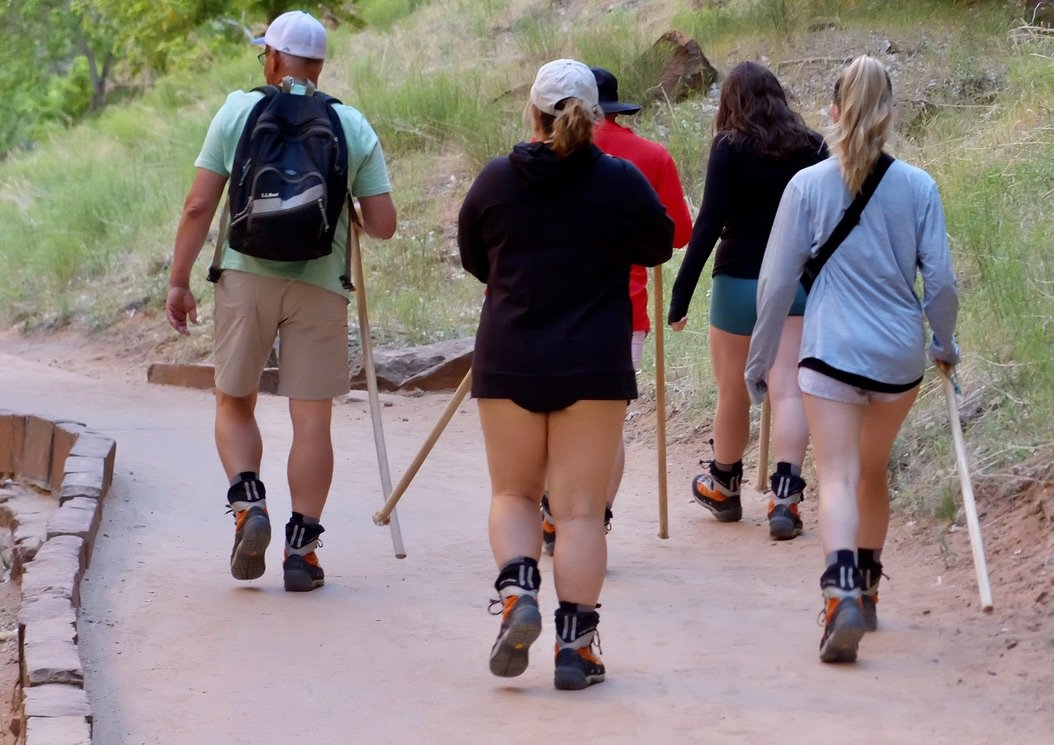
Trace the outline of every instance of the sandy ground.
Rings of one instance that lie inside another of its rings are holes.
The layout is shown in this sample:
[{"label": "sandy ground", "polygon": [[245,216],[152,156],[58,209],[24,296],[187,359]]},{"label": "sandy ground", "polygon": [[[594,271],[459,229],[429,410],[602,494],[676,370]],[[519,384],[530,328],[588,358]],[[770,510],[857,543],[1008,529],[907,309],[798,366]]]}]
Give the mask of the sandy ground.
[{"label": "sandy ground", "polygon": [[[382,500],[367,405],[345,402],[335,406],[336,479],[323,522],[325,588],[303,595],[282,590],[280,527],[289,503],[282,470],[290,435],[284,399],[261,398],[260,421],[267,449],[263,474],[277,529],[263,579],[241,584],[228,575],[232,519],[225,514],[225,486],[212,441],[212,399],[208,392],[147,385],[143,358],[116,359],[107,349],[53,347],[8,336],[0,340],[0,407],[81,421],[118,440],[117,467],[90,569],[84,579],[79,629],[97,742],[103,745],[227,743],[534,743],[562,740],[584,743],[810,743],[1049,743],[1054,741],[1054,633],[1049,596],[1054,593],[1054,549],[1048,532],[1017,533],[1020,549],[996,536],[989,551],[997,609],[980,613],[966,530],[947,532],[938,543],[930,527],[896,520],[887,546],[879,632],[865,636],[856,665],[828,666],[817,661],[820,557],[813,501],[805,502],[806,534],[793,542],[775,543],[766,536],[763,496],[748,493],[742,523],[721,525],[688,499],[687,485],[698,468],[701,442],[670,446],[670,539],[658,540],[655,442],[644,434],[629,444],[627,474],[616,506],[600,626],[609,680],[580,693],[552,688],[551,612],[555,604],[546,558],[541,599],[546,625],[527,672],[516,680],[491,677],[486,660],[499,620],[486,614],[495,572],[486,539],[488,485],[474,404],[462,405],[397,510],[408,558],[395,560],[389,532],[370,521]],[[446,395],[401,399],[383,411],[388,450],[396,480],[447,403]],[[983,524],[995,530],[1015,517],[1004,514]]]}]

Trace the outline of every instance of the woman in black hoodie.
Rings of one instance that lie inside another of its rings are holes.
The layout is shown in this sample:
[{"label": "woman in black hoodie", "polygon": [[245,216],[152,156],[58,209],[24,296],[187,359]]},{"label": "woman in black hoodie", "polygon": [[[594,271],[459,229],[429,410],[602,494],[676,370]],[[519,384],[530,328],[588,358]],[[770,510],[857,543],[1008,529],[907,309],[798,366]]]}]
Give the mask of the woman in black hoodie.
[{"label": "woman in black hoodie", "polygon": [[554,582],[558,599],[555,686],[562,689],[581,689],[605,679],[599,654],[596,607],[606,569],[605,500],[628,400],[638,396],[630,355],[631,309],[628,293],[630,264],[655,266],[671,256],[673,224],[647,180],[630,162],[604,155],[592,142],[593,127],[599,117],[598,94],[592,71],[580,62],[563,59],[541,66],[531,91],[529,109],[536,139],[487,164],[465,197],[459,216],[458,239],[463,267],[487,285],[473,359],[472,394],[477,398],[492,485],[489,537],[500,573],[495,584],[502,606],[502,626],[489,658],[493,674],[510,678],[526,670],[529,646],[540,634],[541,618],[537,603],[541,541],[538,513],[545,488],[560,538],[553,557]]}]

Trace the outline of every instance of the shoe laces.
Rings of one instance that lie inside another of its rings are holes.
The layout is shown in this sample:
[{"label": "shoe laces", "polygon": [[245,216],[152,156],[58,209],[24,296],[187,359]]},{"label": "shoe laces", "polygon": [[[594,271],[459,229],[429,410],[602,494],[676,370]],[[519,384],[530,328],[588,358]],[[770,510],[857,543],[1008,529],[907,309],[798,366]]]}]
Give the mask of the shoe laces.
[{"label": "shoe laces", "polygon": [[595,656],[598,657],[603,654],[601,645],[601,641],[598,629],[594,628],[593,633],[593,637],[590,643],[589,650],[592,655],[593,648],[595,647],[596,651]]}]

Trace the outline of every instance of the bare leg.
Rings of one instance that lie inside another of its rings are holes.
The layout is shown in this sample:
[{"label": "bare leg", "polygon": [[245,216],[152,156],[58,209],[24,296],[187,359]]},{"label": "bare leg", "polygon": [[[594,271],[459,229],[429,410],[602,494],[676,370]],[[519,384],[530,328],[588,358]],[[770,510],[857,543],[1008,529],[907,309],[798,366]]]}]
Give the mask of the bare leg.
[{"label": "bare leg", "polygon": [[616,496],[624,473],[625,461],[625,449],[624,440],[620,440],[618,450],[616,454],[611,476],[607,490],[606,506],[610,508],[612,506]]},{"label": "bare leg", "polygon": [[[599,597],[606,569],[607,547],[603,516],[612,467],[619,446],[626,405],[623,401],[579,401],[572,406],[549,415],[548,459],[549,504],[556,524],[558,537],[554,555],[554,581],[559,600],[585,605],[595,605]],[[534,536],[541,535],[535,526]]]},{"label": "bare leg", "polygon": [[240,473],[249,471],[259,474],[263,453],[262,437],[255,418],[255,407],[258,395],[255,391],[244,397],[235,397],[216,390],[215,440],[222,465],[229,480],[233,480]]},{"label": "bare leg", "polygon": [[874,402],[867,407],[862,424],[860,447],[860,478],[857,490],[857,502],[860,518],[858,547],[878,549],[884,545],[889,523],[890,511],[888,481],[888,467],[891,450],[897,434],[920,391],[917,387],[892,401]]},{"label": "bare leg", "polygon": [[828,400],[805,394],[804,403],[813,440],[813,449],[819,484],[819,518],[821,541],[825,556],[836,550],[856,550],[859,519],[856,497],[860,473],[860,433],[866,406]]},{"label": "bare leg", "polygon": [[539,506],[545,482],[547,422],[546,415],[529,412],[511,401],[502,399],[478,399],[478,407],[485,443],[492,488],[489,528],[491,546],[498,568],[519,557],[538,559],[541,551],[541,531],[539,525]]},{"label": "bare leg", "polygon": [[716,461],[728,465],[741,460],[749,438],[750,423],[749,418],[750,402],[744,379],[744,372],[750,340],[750,336],[733,334],[711,326],[709,332],[710,352],[718,393],[718,400],[712,427]]},{"label": "bare leg", "polygon": [[797,382],[799,354],[802,333],[803,317],[791,315],[784,324],[776,359],[769,373],[769,396],[773,412],[772,449],[776,462],[786,462],[800,468],[804,460],[808,443],[809,431],[801,392]]},{"label": "bare leg", "polygon": [[289,409],[293,430],[292,443],[287,464],[287,476],[290,489],[292,510],[314,519],[320,519],[332,481],[334,459],[331,434],[332,399],[307,400],[289,399]]}]

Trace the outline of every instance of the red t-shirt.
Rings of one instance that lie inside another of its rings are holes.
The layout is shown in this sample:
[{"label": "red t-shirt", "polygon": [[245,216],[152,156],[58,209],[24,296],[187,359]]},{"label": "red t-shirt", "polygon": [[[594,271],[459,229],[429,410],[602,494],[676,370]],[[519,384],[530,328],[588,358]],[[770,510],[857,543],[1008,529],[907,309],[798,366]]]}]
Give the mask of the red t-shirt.
[{"label": "red t-shirt", "polygon": [[[594,142],[605,153],[630,161],[641,171],[656,192],[667,213],[674,223],[673,248],[681,248],[688,243],[692,230],[692,220],[685,199],[678,171],[671,155],[662,145],[639,136],[629,129],[606,118],[594,131]],[[647,271],[644,266],[635,265],[631,267],[629,290],[633,309],[633,331],[650,331],[650,321],[648,313]]]}]

